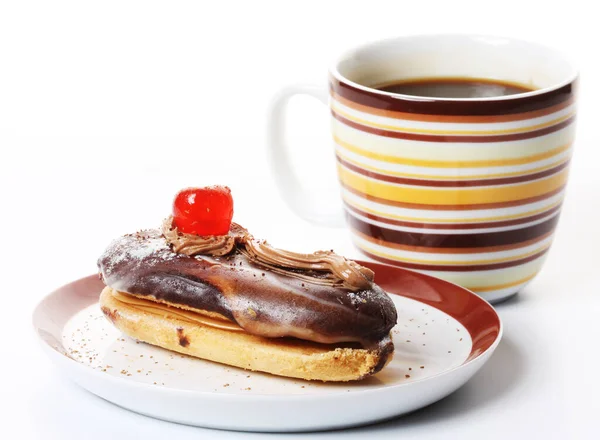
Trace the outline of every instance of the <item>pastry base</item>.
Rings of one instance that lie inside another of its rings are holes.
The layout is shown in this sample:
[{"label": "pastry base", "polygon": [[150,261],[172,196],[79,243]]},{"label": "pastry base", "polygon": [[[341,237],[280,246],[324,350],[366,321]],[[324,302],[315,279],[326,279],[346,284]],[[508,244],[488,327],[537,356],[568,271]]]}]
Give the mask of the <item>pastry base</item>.
[{"label": "pastry base", "polygon": [[276,375],[309,380],[332,381],[350,381],[363,379],[379,371],[391,360],[393,353],[393,345],[390,338],[385,338],[374,349],[340,347],[343,344],[330,345],[289,338],[265,338],[244,332],[222,329],[174,317],[165,317],[136,308],[115,298],[111,287],[107,287],[102,291],[99,302],[103,313],[118,329],[132,338],[176,352],[248,370],[265,372]]}]

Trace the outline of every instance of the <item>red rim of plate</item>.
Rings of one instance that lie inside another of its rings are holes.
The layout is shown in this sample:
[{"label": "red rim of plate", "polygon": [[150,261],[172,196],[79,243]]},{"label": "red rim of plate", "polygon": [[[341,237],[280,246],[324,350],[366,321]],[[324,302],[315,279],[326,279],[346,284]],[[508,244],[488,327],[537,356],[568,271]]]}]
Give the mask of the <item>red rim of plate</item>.
[{"label": "red rim of plate", "polygon": [[491,305],[486,301],[469,290],[455,284],[427,275],[399,267],[364,261],[356,261],[360,264],[369,268],[375,272],[375,282],[387,292],[416,300],[440,310],[460,322],[468,331],[472,339],[472,349],[465,363],[479,356],[492,346],[501,334],[501,320]]}]

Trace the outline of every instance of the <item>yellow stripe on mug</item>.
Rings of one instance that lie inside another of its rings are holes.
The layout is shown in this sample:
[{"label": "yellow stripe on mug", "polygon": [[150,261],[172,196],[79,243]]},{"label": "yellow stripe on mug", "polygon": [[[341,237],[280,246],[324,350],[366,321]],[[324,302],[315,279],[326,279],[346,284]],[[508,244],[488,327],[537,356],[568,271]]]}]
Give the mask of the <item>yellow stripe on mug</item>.
[{"label": "yellow stripe on mug", "polygon": [[409,173],[393,171],[373,166],[357,161],[349,156],[342,148],[339,148],[336,153],[344,160],[354,165],[362,168],[366,170],[395,177],[400,177],[415,178],[427,180],[466,180],[487,179],[524,176],[548,170],[568,162],[571,158],[570,154],[546,165],[534,168],[529,168],[524,171],[520,171],[500,173],[495,173],[468,175],[454,175],[450,178],[447,176],[433,175],[429,175],[414,173]]},{"label": "yellow stripe on mug", "polygon": [[338,164],[338,170],[340,181],[345,185],[359,192],[382,199],[395,202],[427,204],[432,205],[470,205],[498,203],[520,200],[540,196],[551,192],[565,185],[568,177],[568,168],[549,177],[522,184],[507,185],[498,187],[457,188],[426,188],[393,184],[368,178],[353,172]]}]

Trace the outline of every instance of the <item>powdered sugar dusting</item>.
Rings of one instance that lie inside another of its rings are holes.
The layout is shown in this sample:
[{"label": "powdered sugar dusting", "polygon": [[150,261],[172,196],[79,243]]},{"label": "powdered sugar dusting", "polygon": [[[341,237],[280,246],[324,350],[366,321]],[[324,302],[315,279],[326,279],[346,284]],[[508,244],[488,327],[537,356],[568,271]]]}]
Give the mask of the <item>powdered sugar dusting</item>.
[{"label": "powdered sugar dusting", "polygon": [[[159,253],[159,251],[163,251],[163,254],[165,250],[169,250],[166,244],[166,240],[162,237],[152,238],[145,240],[144,246],[137,246],[132,248],[128,250],[128,253],[131,258],[143,259],[149,256],[154,253]],[[166,255],[162,255],[163,259]]]},{"label": "powdered sugar dusting", "polygon": [[353,306],[356,307],[362,304],[366,304],[373,296],[373,292],[369,290],[362,290],[355,292],[351,291],[347,293],[348,298]]},{"label": "powdered sugar dusting", "polygon": [[[149,230],[126,235],[115,240],[109,245],[103,255],[103,268],[105,277],[111,277],[116,268],[122,263],[126,261],[135,268],[153,262],[173,260],[177,255],[170,248],[164,237],[156,230]],[[113,287],[118,288],[118,286],[113,285]]]}]

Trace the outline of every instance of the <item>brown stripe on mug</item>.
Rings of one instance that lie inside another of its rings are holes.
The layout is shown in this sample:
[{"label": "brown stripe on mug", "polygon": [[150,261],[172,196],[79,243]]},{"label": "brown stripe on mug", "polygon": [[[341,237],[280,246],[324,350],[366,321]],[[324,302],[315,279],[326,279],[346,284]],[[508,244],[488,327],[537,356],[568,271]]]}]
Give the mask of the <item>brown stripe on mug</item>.
[{"label": "brown stripe on mug", "polygon": [[343,166],[357,173],[367,177],[396,184],[431,187],[464,187],[493,186],[510,184],[526,182],[547,177],[559,172],[568,166],[570,159],[555,167],[541,172],[512,177],[470,180],[433,180],[406,178],[388,175],[371,171],[355,165],[345,160],[336,153],[336,160]]},{"label": "brown stripe on mug", "polygon": [[442,205],[420,204],[415,203],[399,202],[381,198],[364,193],[353,188],[340,181],[340,185],[346,190],[367,200],[384,205],[413,209],[453,211],[454,210],[472,210],[493,209],[518,206],[534,203],[551,197],[563,191],[566,186],[565,184],[554,190],[539,196],[512,201],[494,203],[455,205]]},{"label": "brown stripe on mug", "polygon": [[562,110],[575,103],[575,97],[572,96],[559,104],[538,110],[512,114],[483,116],[475,115],[435,115],[412,113],[405,113],[396,111],[374,108],[351,101],[339,95],[330,87],[330,94],[333,99],[348,107],[358,111],[384,117],[395,119],[426,122],[447,123],[494,123],[519,121],[537,118],[551,114]]},{"label": "brown stripe on mug", "polygon": [[371,220],[392,225],[414,228],[438,230],[459,230],[478,229],[497,228],[529,223],[546,217],[555,213],[561,209],[562,202],[546,211],[530,216],[514,219],[501,221],[489,222],[455,223],[435,223],[415,222],[393,219],[372,214],[355,207],[346,202],[343,202],[346,209]]},{"label": "brown stripe on mug", "polygon": [[541,223],[523,228],[497,232],[453,234],[410,232],[387,228],[365,222],[348,213],[346,218],[351,228],[366,235],[391,243],[412,246],[443,248],[478,248],[519,243],[539,237],[554,230],[558,222],[559,216],[555,216]]},{"label": "brown stripe on mug", "polygon": [[455,143],[484,143],[513,141],[529,139],[546,135],[560,130],[572,124],[575,120],[575,115],[561,122],[551,126],[531,131],[499,135],[442,135],[422,134],[388,130],[378,128],[359,124],[340,115],[332,109],[331,112],[334,118],[346,125],[357,130],[379,136],[398,139],[428,142]]},{"label": "brown stripe on mug", "polygon": [[552,90],[546,90],[542,93],[538,93],[499,100],[446,100],[439,98],[418,97],[405,95],[395,95],[367,88],[366,89],[358,88],[348,83],[339,81],[333,74],[330,78],[330,87],[332,91],[342,97],[359,104],[382,110],[431,115],[451,115],[455,116],[470,115],[478,115],[482,116],[516,114],[544,109],[561,104],[575,96],[577,85],[577,80]]},{"label": "brown stripe on mug", "polygon": [[411,246],[387,242],[383,240],[374,238],[354,229],[351,229],[353,233],[368,242],[388,248],[412,252],[439,254],[464,254],[487,253],[513,250],[529,246],[538,243],[551,236],[554,232],[552,231],[535,238],[514,244],[471,248],[443,248],[416,246]]},{"label": "brown stripe on mug", "polygon": [[506,262],[490,264],[457,266],[447,265],[423,264],[410,263],[399,260],[395,260],[375,255],[365,250],[360,250],[374,260],[388,264],[415,270],[437,271],[456,272],[466,272],[502,269],[521,265],[537,259],[547,253],[548,249],[544,249],[544,250],[526,258],[518,260]]}]

